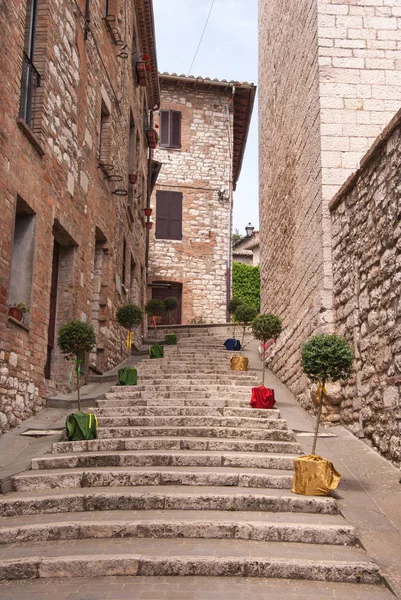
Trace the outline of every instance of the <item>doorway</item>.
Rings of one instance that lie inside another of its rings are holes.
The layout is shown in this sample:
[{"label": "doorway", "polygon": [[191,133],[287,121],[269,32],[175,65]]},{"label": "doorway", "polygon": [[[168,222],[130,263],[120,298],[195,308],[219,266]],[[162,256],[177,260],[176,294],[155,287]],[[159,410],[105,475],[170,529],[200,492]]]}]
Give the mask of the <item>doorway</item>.
[{"label": "doorway", "polygon": [[[174,282],[159,282],[152,282],[157,285],[164,286],[162,287],[152,287],[152,299],[157,299],[164,300],[167,298],[175,298],[177,301],[177,307],[172,313],[172,317],[173,319],[172,324],[182,324],[182,284]],[[163,325],[170,325],[170,319],[169,314],[164,314],[160,322]]]}]

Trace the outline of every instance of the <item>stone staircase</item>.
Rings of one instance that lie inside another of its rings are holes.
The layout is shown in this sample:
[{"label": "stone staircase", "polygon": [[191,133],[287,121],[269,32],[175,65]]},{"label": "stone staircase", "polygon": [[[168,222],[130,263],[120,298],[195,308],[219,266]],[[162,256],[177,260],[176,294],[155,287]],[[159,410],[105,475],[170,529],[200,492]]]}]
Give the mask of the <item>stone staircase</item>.
[{"label": "stone staircase", "polygon": [[256,410],[249,407],[251,387],[259,384],[256,372],[230,372],[230,357],[216,333],[205,328],[180,339],[178,347],[165,347],[165,359],[143,360],[138,367],[138,385],[130,388],[115,387],[94,408],[99,420],[98,440],[54,443],[51,454],[32,460],[32,469],[13,478],[14,491],[0,500],[0,579],[97,577],[102,576],[179,576],[228,577],[228,581],[241,577],[357,583],[377,585],[375,598],[381,598],[380,575],[377,567],[357,544],[356,530],[344,520],[333,497],[299,497],[290,492],[294,457],[302,450],[278,410]]}]

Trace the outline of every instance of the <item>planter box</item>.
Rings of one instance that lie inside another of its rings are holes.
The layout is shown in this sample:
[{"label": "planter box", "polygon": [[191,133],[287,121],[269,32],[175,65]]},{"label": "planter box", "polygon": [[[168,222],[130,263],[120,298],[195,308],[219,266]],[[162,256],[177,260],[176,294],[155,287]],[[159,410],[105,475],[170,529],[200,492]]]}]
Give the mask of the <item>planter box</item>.
[{"label": "planter box", "polygon": [[130,173],[129,176],[129,183],[131,184],[135,184],[137,181],[138,177],[137,173]]},{"label": "planter box", "polygon": [[152,213],[152,208],[144,208],[144,212],[146,217],[150,217]]},{"label": "planter box", "polygon": [[149,148],[154,149],[157,147],[158,140],[158,136],[155,130],[153,129],[147,131],[147,139]]},{"label": "planter box", "polygon": [[136,63],[136,69],[138,85],[146,87],[147,85],[147,67],[145,62],[144,61],[140,61]]},{"label": "planter box", "polygon": [[20,322],[22,322],[23,318],[23,314],[21,310],[15,307],[10,307],[8,310],[8,315]]},{"label": "planter box", "polygon": [[149,230],[151,230],[153,226],[153,222],[149,221],[147,222],[146,223],[146,228]]}]

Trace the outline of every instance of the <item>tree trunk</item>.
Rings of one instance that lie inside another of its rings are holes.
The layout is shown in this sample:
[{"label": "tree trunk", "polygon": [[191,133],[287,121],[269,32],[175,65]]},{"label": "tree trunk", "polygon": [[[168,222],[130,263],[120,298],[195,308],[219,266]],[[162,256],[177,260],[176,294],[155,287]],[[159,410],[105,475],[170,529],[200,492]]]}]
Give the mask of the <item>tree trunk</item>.
[{"label": "tree trunk", "polygon": [[266,368],[264,356],[264,352],[263,350],[262,357],[262,383],[263,387],[265,383],[265,372]]},{"label": "tree trunk", "polygon": [[77,392],[78,406],[78,410],[81,411],[80,398],[80,374],[78,369],[78,365],[76,365],[77,381]]},{"label": "tree trunk", "polygon": [[312,454],[315,454],[319,429],[320,422],[322,413],[324,395],[324,391],[325,383],[323,383],[320,398],[320,402],[318,405],[318,410],[317,414],[316,421],[314,436],[312,448]]}]

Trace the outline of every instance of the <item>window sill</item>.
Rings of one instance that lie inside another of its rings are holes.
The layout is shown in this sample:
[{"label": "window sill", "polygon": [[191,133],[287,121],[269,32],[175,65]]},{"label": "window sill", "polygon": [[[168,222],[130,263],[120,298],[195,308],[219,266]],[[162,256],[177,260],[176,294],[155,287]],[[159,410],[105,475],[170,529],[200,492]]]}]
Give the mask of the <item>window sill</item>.
[{"label": "window sill", "polygon": [[38,140],[33,132],[23,119],[17,117],[17,124],[20,129],[25,136],[30,142],[41,157],[45,155],[45,152],[41,144]]},{"label": "window sill", "polygon": [[10,316],[8,316],[8,321],[19,327],[29,333],[30,331],[30,327],[22,322]]},{"label": "window sill", "polygon": [[183,242],[183,238],[179,239],[169,238],[160,238],[155,236],[155,241],[158,242]]}]

